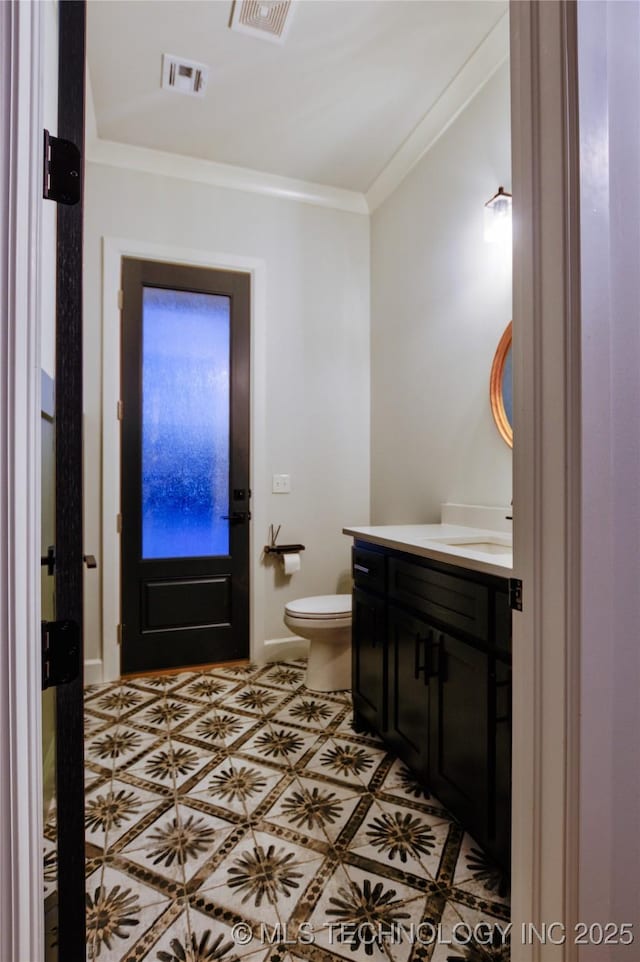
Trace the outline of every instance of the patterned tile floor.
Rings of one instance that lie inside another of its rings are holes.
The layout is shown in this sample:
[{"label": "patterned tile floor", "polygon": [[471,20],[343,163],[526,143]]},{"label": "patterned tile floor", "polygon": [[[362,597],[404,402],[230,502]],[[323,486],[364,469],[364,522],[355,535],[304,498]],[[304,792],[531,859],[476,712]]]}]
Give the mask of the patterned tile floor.
[{"label": "patterned tile floor", "polygon": [[510,956],[501,934],[510,916],[504,880],[462,828],[434,798],[428,796],[375,736],[356,734],[351,727],[351,699],[346,693],[316,695],[304,688],[304,663],[293,662],[259,667],[247,665],[130,680],[86,689],[86,816],[88,959],[103,962],[215,962],[338,962],[342,960],[392,962],[506,962]]}]

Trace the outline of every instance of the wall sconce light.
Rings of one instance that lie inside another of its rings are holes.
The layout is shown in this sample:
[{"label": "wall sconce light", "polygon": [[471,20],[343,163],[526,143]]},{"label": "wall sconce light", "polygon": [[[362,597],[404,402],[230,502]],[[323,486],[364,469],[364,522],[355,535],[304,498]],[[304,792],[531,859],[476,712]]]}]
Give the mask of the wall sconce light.
[{"label": "wall sconce light", "polygon": [[484,241],[490,243],[497,243],[510,244],[512,233],[512,195],[506,191],[500,186],[497,193],[484,205]]}]

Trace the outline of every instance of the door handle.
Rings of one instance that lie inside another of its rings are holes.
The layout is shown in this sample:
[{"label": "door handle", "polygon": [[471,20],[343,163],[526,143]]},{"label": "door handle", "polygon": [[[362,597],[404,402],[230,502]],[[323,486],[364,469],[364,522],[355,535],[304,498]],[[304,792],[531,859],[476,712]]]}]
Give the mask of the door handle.
[{"label": "door handle", "polygon": [[[41,556],[41,566],[46,566],[48,575],[53,575],[56,561],[55,550],[55,546],[49,546],[47,550],[47,556]],[[88,569],[93,569],[97,568],[97,562],[95,556],[91,554],[85,554],[82,558]]]},{"label": "door handle", "polygon": [[231,521],[232,523],[236,523],[243,522],[251,518],[250,512],[238,511],[234,511],[228,515],[222,516],[222,519]]}]

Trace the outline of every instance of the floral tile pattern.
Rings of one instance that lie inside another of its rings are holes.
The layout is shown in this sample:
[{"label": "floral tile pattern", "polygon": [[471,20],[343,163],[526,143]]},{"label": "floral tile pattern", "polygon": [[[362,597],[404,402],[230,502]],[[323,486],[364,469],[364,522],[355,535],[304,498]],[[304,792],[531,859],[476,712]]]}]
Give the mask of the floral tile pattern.
[{"label": "floral tile pattern", "polygon": [[[173,674],[143,676],[86,690],[86,743],[87,957],[90,962],[457,962],[509,962],[509,946],[499,937],[509,919],[508,886],[504,877],[440,803],[426,791],[374,735],[354,732],[349,693],[315,693],[304,688],[304,662],[298,660],[274,665],[240,664]],[[56,898],[55,834],[45,828],[45,878],[47,905]],[[480,923],[497,933],[493,940],[455,942],[455,932],[475,931]]]}]

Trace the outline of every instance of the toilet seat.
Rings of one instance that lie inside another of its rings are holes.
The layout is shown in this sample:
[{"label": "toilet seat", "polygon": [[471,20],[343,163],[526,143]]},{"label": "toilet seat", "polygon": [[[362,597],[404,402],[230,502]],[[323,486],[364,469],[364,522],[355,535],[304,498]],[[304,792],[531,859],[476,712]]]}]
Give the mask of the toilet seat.
[{"label": "toilet seat", "polygon": [[338,620],[342,621],[346,618],[350,619],[352,611],[352,599],[350,594],[336,594],[334,595],[314,596],[293,600],[285,605],[285,612],[287,616],[298,620],[331,621]]}]

